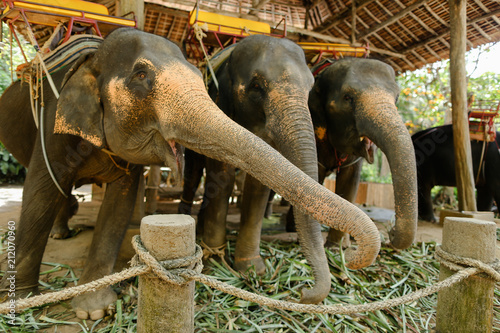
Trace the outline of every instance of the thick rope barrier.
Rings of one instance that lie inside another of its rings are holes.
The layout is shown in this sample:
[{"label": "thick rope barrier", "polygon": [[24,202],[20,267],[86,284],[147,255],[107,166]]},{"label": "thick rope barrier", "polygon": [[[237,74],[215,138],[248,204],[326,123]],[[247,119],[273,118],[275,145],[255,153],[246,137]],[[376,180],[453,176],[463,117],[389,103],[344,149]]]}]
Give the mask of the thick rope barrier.
[{"label": "thick rope barrier", "polygon": [[[324,305],[302,304],[274,299],[246,291],[215,279],[201,273],[203,252],[200,246],[196,245],[196,251],[194,255],[189,257],[159,262],[144,248],[139,236],[135,236],[132,241],[133,246],[137,253],[131,261],[132,267],[115,274],[106,276],[86,284],[51,293],[41,295],[30,298],[16,300],[16,311],[72,298],[81,294],[98,290],[135,276],[151,273],[169,283],[180,285],[193,281],[202,283],[210,287],[244,300],[277,309],[308,313],[323,314],[350,314],[375,311],[394,307],[412,302],[447,288],[476,274],[485,273],[496,282],[500,282],[500,264],[498,260],[490,266],[478,260],[456,256],[445,251],[438,245],[434,256],[438,262],[448,268],[458,272],[450,277],[433,285],[397,298],[357,305]],[[0,313],[5,314],[11,310],[9,302],[0,304]]]}]

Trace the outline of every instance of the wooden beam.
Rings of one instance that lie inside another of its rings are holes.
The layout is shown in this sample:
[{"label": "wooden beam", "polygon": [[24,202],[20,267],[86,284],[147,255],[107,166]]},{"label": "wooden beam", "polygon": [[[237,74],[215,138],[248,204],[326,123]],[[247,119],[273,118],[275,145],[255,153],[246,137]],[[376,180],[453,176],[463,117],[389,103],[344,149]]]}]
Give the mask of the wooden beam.
[{"label": "wooden beam", "polygon": [[[322,25],[315,28],[314,30],[320,32],[324,32],[328,30],[350,16],[351,15],[351,11],[349,7],[347,7],[341,11],[335,16],[331,18],[325,26]],[[376,0],[359,0],[361,1],[356,1],[357,6],[357,10],[359,10]]]},{"label": "wooden beam", "polygon": [[[155,34],[157,34],[157,32],[159,25],[161,21],[162,12],[159,12],[158,15],[153,32]],[[147,12],[147,9],[146,10]]]},{"label": "wooden beam", "polygon": [[[442,38],[450,33],[450,28],[445,28],[441,33],[437,35],[424,40],[406,49],[401,51],[404,54],[408,53],[415,49],[423,46]],[[477,22],[490,18],[497,15],[500,15],[500,9],[491,12],[480,17],[478,17],[472,20],[467,21],[467,25],[476,23]]]},{"label": "wooden beam", "polygon": [[248,14],[251,15],[258,15],[260,9],[261,9],[271,0],[255,0],[253,1],[252,2],[252,7],[253,7],[249,12]]},{"label": "wooden beam", "polygon": [[352,16],[351,31],[351,44],[354,44],[356,41],[356,17],[357,15],[356,10],[356,6],[355,1],[352,1],[351,18]]},{"label": "wooden beam", "polygon": [[420,6],[430,0],[418,0],[411,5],[407,7],[403,10],[381,23],[370,29],[359,36],[357,37],[360,39],[365,38],[372,34],[397,21],[404,16]]},{"label": "wooden beam", "polygon": [[165,7],[164,6],[150,3],[146,3],[145,5],[146,9],[150,10],[151,11],[156,11],[165,14],[179,17],[183,17],[187,18],[189,14],[189,12],[181,10],[173,9]]},{"label": "wooden beam", "polygon": [[[312,37],[318,39],[328,42],[335,43],[348,44],[352,46],[359,47],[365,46],[360,43],[351,44],[349,40],[328,35],[319,33],[304,29],[288,26],[287,27],[287,32],[292,33],[299,34]],[[404,58],[405,56],[399,53],[391,51],[370,46],[369,48],[370,52],[376,52],[374,53],[384,54],[393,57],[400,58]]]},{"label": "wooden beam", "polygon": [[467,33],[467,23],[466,8],[467,0],[449,0],[451,41],[450,46],[450,79],[453,126],[453,135],[457,189],[458,198],[460,211],[477,211],[476,206],[470,142],[467,111],[467,89],[465,60]]},{"label": "wooden beam", "polygon": [[172,33],[175,28],[176,21],[177,17],[174,16],[172,22],[172,23],[166,36],[169,40],[170,38]]},{"label": "wooden beam", "polygon": [[117,16],[122,16],[128,13],[133,12],[137,21],[137,28],[143,31],[144,27],[144,17],[145,19],[144,12],[145,14],[144,5],[144,0],[118,0],[116,6]]}]

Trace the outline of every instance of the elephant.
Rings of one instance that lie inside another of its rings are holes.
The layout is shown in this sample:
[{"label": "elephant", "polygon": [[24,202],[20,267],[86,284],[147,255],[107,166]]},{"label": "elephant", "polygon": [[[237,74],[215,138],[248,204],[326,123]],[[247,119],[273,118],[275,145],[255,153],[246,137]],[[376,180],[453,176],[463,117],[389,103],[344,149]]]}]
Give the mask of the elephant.
[{"label": "elephant", "polygon": [[[326,176],[337,170],[335,192],[350,202],[354,202],[359,184],[362,164],[362,158],[372,164],[374,152],[377,146],[386,154],[391,168],[395,196],[396,218],[395,226],[390,233],[390,241],[395,248],[404,249],[410,246],[415,238],[417,222],[416,179],[415,157],[409,133],[403,123],[396,107],[399,91],[393,68],[379,60],[362,58],[344,58],[339,60],[327,59],[311,69],[315,76],[315,83],[309,95],[308,103],[314,127],[317,151],[319,182],[323,183]],[[343,237],[343,245],[349,245],[349,238],[337,230],[330,229],[326,245],[338,244]],[[287,215],[287,229],[293,220]]]},{"label": "elephant", "polygon": [[[5,290],[13,273],[16,280],[16,298],[38,292],[38,276],[43,253],[54,219],[67,203],[71,189],[87,183],[107,183],[106,191],[99,213],[87,260],[79,284],[86,283],[111,273],[134,206],[142,165],[166,163],[173,170],[181,171],[183,165],[182,146],[239,167],[276,191],[321,222],[348,232],[358,241],[358,248],[347,252],[348,267],[359,268],[367,266],[375,260],[380,247],[380,236],[372,221],[359,209],[320,186],[263,141],[228,118],[207,95],[200,71],[186,60],[179,47],[165,38],[133,29],[121,28],[109,34],[95,52],[90,52],[52,74],[54,85],[61,93],[57,99],[45,78],[43,88],[43,105],[38,116],[40,130],[36,127],[30,105],[29,86],[18,81],[13,83],[0,98],[0,140],[17,159],[29,167],[25,182],[20,220],[16,226],[15,273],[7,270],[0,283],[0,289]],[[76,297],[71,302],[79,318],[99,319],[103,316],[108,306],[116,300],[116,295],[110,287]],[[4,290],[0,297],[10,297]]]},{"label": "elephant", "polygon": [[[207,90],[216,103],[230,118],[274,147],[286,158],[312,178],[317,180],[317,164],[313,129],[310,115],[307,105],[307,98],[314,81],[313,77],[306,63],[303,50],[290,40],[261,35],[252,35],[222,51],[226,55],[216,55],[215,76],[218,82],[218,89],[212,79]],[[186,170],[184,188],[179,211],[190,214],[190,206],[204,166],[206,169],[206,177],[202,216],[199,215],[198,224],[203,224],[203,241],[209,248],[222,248],[226,243],[226,230],[225,225],[230,195],[234,186],[235,166],[223,163],[200,156],[192,156],[186,151]],[[241,210],[241,222],[235,248],[234,265],[236,269],[243,272],[253,266],[257,274],[265,273],[265,264],[260,255],[260,238],[262,219],[271,189],[250,174],[245,178]],[[316,285],[321,290],[321,296],[310,297],[303,295],[302,302],[315,303],[327,296],[330,283],[328,267],[323,264],[326,260],[319,224],[302,210],[297,215],[297,228],[302,249],[314,273]]]},{"label": "elephant", "polygon": [[[412,139],[414,147],[417,166],[418,196],[418,215],[421,220],[436,222],[432,206],[431,191],[435,185],[449,186],[456,186],[456,176],[454,162],[453,129],[452,125],[444,125],[423,130],[412,135]],[[486,142],[471,140],[471,152],[475,185],[477,192],[476,198],[478,211],[488,211],[492,209],[493,198],[498,206],[500,202],[500,177],[498,171],[500,167],[500,132],[496,132],[496,139],[491,142]]]}]

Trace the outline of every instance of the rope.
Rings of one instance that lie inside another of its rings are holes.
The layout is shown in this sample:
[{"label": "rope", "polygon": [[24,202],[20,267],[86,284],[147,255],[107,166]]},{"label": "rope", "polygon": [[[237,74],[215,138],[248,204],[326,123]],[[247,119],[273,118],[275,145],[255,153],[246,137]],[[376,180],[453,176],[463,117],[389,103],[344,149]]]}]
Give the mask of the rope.
[{"label": "rope", "polygon": [[[479,273],[485,273],[495,281],[500,282],[500,264],[498,260],[490,266],[477,260],[456,256],[448,253],[438,246],[435,253],[436,259],[446,267],[459,272],[446,279],[428,287],[397,298],[381,301],[357,305],[348,305],[340,304],[327,306],[323,305],[303,304],[273,299],[243,290],[200,273],[202,269],[201,259],[203,254],[200,246],[196,245],[195,255],[189,257],[159,262],[144,248],[139,236],[135,236],[132,241],[133,246],[137,253],[131,261],[132,267],[115,274],[104,277],[86,284],[30,298],[17,300],[16,305],[17,311],[27,308],[38,306],[71,298],[82,294],[86,292],[95,291],[135,276],[151,272],[167,282],[182,285],[194,280],[208,286],[247,301],[278,309],[308,313],[325,314],[351,314],[381,310],[413,302],[423,297],[430,295]],[[10,302],[0,303],[0,313],[8,313],[10,309]],[[464,269],[463,265],[470,266]]]},{"label": "rope", "polygon": [[[195,34],[195,35],[199,42],[201,46],[203,52],[206,59],[207,64],[217,90],[219,90],[219,85],[214,71],[210,62],[209,57],[206,51],[205,47],[203,43],[203,38],[207,36],[203,31],[203,28],[197,24],[196,23],[193,27]],[[207,32],[208,28],[206,26],[204,27]]]},{"label": "rope", "polygon": [[217,247],[211,247],[209,246],[201,240],[200,243],[203,250],[203,260],[207,260],[212,256],[218,256],[227,269],[234,275],[238,277],[242,276],[230,266],[225,259],[225,254],[226,244],[223,244]]}]

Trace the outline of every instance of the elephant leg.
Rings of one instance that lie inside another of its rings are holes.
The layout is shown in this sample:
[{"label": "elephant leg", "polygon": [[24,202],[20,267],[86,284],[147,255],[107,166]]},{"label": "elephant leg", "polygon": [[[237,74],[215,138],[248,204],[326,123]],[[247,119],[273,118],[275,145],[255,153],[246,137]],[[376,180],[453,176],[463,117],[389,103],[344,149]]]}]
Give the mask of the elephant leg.
[{"label": "elephant leg", "polygon": [[493,205],[493,194],[490,189],[486,186],[477,186],[477,207],[478,211],[490,211]]},{"label": "elephant leg", "polygon": [[50,237],[56,239],[64,239],[70,237],[70,230],[68,226],[69,219],[77,213],[79,205],[77,200],[75,196],[71,195],[66,201],[59,212],[54,222],[52,229],[50,233]]},{"label": "elephant leg", "polygon": [[286,215],[286,231],[289,232],[296,232],[296,226],[294,217],[293,206],[290,206],[290,207]]},{"label": "elephant leg", "polygon": [[240,271],[246,271],[249,267],[254,266],[257,274],[263,274],[265,271],[265,265],[263,260],[260,255],[260,241],[262,222],[270,191],[267,187],[263,185],[257,180],[249,175],[247,175],[245,183],[241,213],[241,221],[239,233],[235,249],[235,268]]},{"label": "elephant leg", "polygon": [[146,215],[145,208],[146,207],[145,200],[145,195],[146,185],[144,175],[142,172],[139,176],[140,177],[134,205],[134,209],[132,215],[129,226],[136,229],[139,228],[142,220]]},{"label": "elephant leg", "polygon": [[229,199],[233,189],[235,173],[234,167],[224,163],[211,159],[207,159],[206,164],[206,175],[204,199],[202,204],[204,228],[203,231],[203,240],[205,244],[211,248],[217,248],[226,244],[226,220],[229,204]]},{"label": "elephant leg", "polygon": [[[99,212],[92,242],[83,273],[79,281],[80,285],[95,280],[112,273],[113,269],[123,238],[132,215],[133,211],[142,170],[142,166],[134,166],[131,171],[131,175],[124,176],[113,182],[107,184],[105,195]],[[109,287],[90,293],[84,294],[73,299],[72,304],[79,319],[88,319],[96,320],[105,316],[105,309],[117,299],[116,293]]]},{"label": "elephant leg", "polygon": [[181,198],[178,209],[178,213],[181,214],[191,215],[192,204],[201,180],[205,166],[206,157],[193,151],[187,148],[185,151],[184,177],[183,192]]},{"label": "elephant leg", "polygon": [[432,202],[431,192],[433,185],[420,183],[418,187],[418,214],[420,219],[427,221],[436,222],[434,214]]},{"label": "elephant leg", "polygon": [[264,217],[266,218],[270,218],[273,212],[273,204],[275,193],[275,192],[271,190],[269,195],[268,202],[267,201]]},{"label": "elephant leg", "polygon": [[[351,203],[354,203],[356,198],[359,185],[361,172],[363,161],[361,160],[356,163],[347,167],[343,168],[337,173],[336,182],[335,193]],[[350,238],[349,234],[340,231],[332,228],[329,231],[325,245],[327,247],[338,247],[342,242],[342,247],[346,248],[350,246]]]},{"label": "elephant leg", "polygon": [[[15,260],[8,260],[4,275],[0,284],[0,290],[9,290],[10,279],[15,278],[16,289],[15,298],[25,297],[30,293],[37,294],[40,268],[44,251],[54,220],[63,207],[68,207],[68,199],[63,196],[54,184],[46,168],[40,153],[32,156],[31,165],[38,166],[30,168],[25,181],[23,195],[23,201],[20,219],[16,226],[14,239],[7,239],[5,245],[10,253],[14,251],[11,247],[15,246]],[[65,173],[63,177],[58,177],[60,185],[66,193],[70,193],[72,175]],[[0,303],[7,294],[6,291],[0,293]],[[41,147],[35,146],[36,151],[40,151]]]}]

